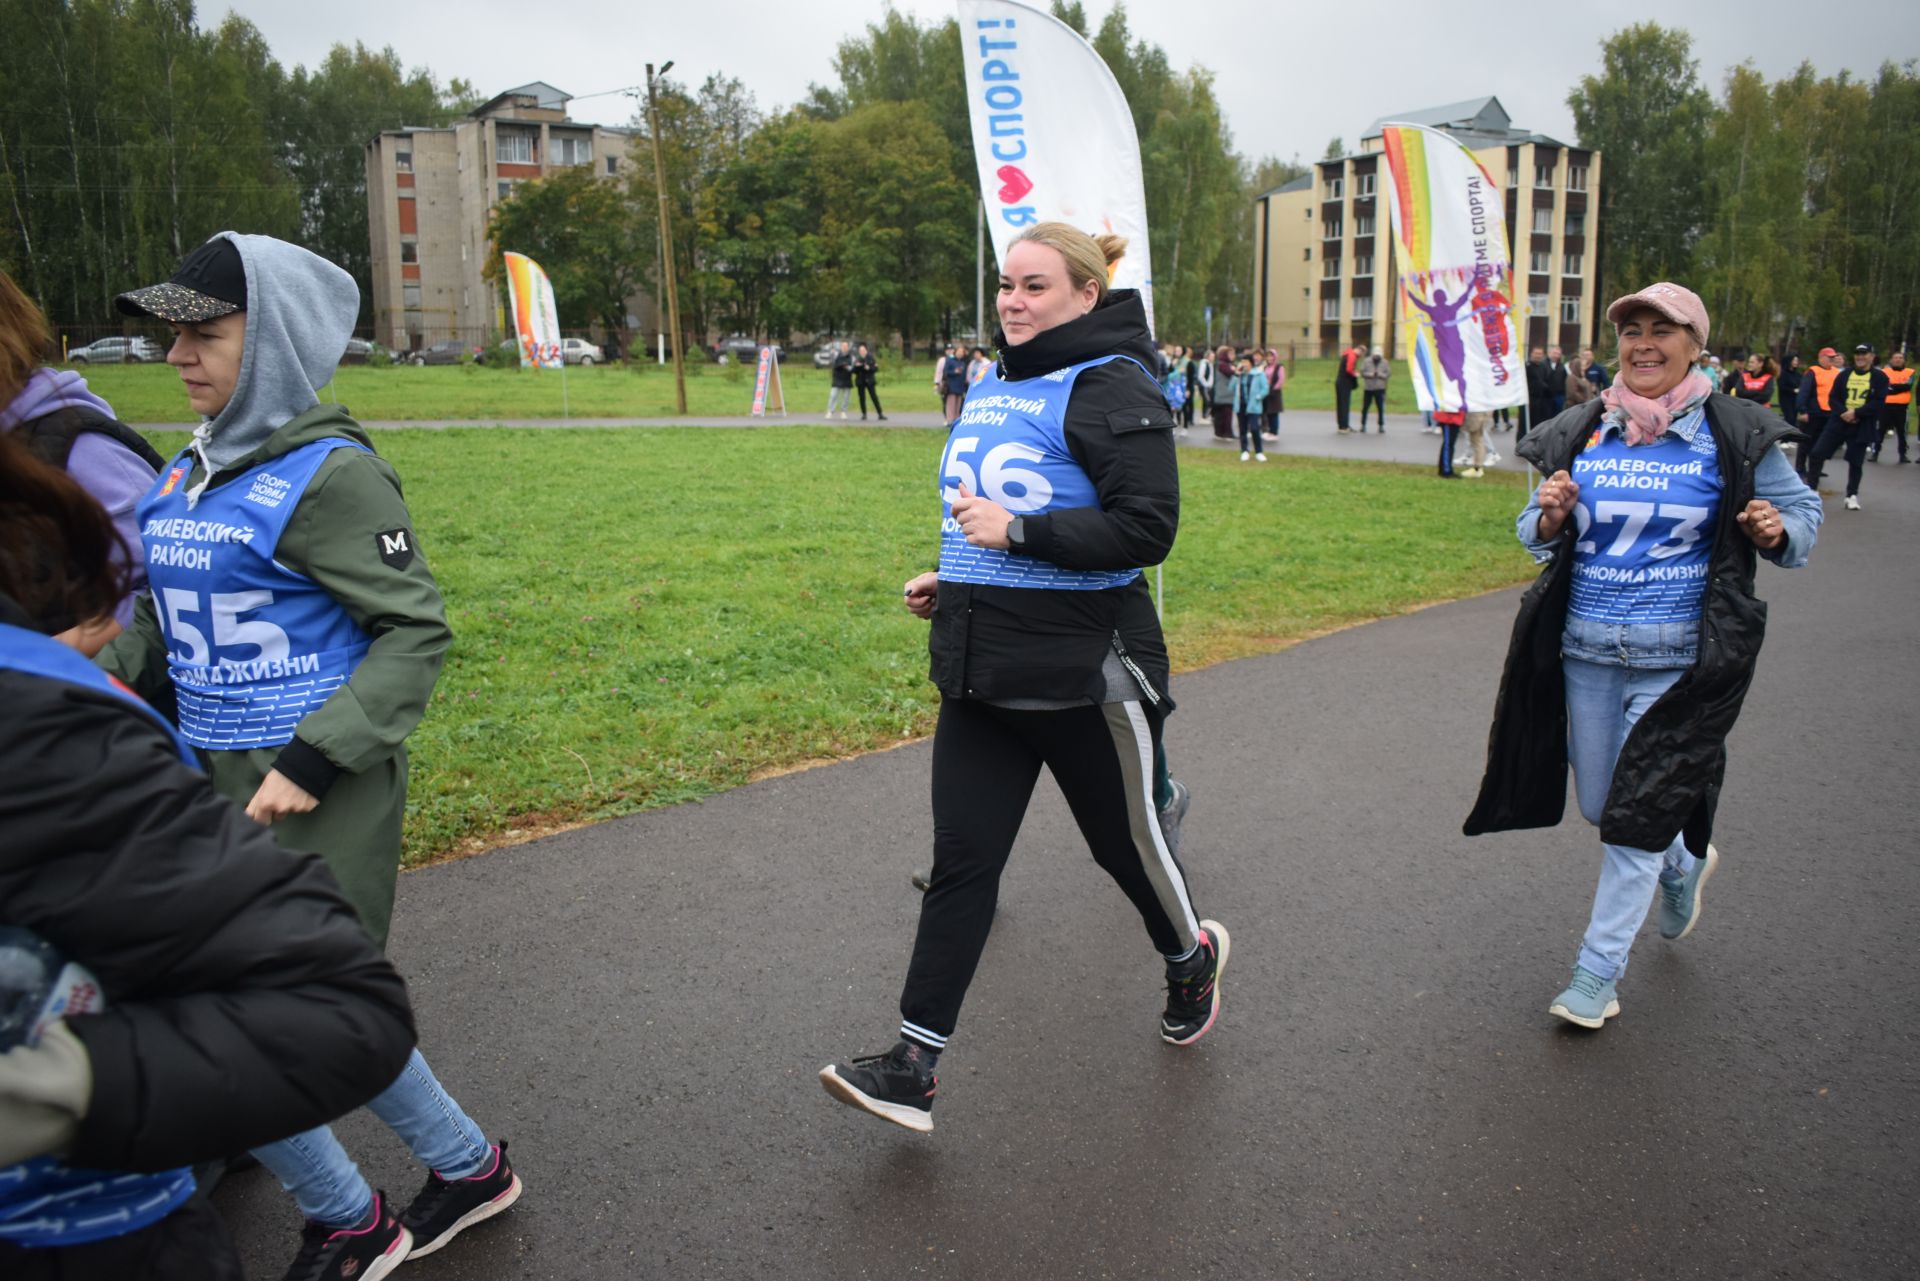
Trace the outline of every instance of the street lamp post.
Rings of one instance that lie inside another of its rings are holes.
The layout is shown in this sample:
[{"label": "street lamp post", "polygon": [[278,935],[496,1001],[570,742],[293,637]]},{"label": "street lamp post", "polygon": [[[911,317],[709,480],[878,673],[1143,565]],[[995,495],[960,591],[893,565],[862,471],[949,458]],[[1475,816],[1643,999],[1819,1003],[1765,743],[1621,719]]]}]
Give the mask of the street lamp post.
[{"label": "street lamp post", "polygon": [[[656,75],[652,64],[646,64],[649,133],[651,138],[658,196],[658,220],[671,345],[674,366],[678,415],[688,414],[680,325],[678,315],[676,272],[670,235],[670,216],[661,147],[655,89]],[[659,68],[662,77],[671,69],[673,62],[669,60]]]}]

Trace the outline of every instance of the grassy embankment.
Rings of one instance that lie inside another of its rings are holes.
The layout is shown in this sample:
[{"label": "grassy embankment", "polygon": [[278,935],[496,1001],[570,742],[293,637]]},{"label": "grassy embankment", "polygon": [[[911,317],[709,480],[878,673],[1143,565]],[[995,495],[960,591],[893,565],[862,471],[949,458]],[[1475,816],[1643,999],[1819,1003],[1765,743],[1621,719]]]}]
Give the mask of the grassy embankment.
[{"label": "grassy embankment", "polygon": [[[460,421],[561,417],[562,391],[557,371],[500,370],[466,366],[343,367],[323,401],[335,396],[358,417],[371,421],[455,420]],[[569,411],[573,417],[664,417],[676,414],[673,371],[649,363],[569,369],[565,378]],[[194,421],[175,373],[164,365],[97,366],[84,370],[90,385],[110,402],[124,422],[155,423]],[[752,402],[754,370],[750,367],[699,365],[688,368],[688,411],[694,416],[747,416]],[[896,412],[938,412],[940,405],[932,389],[931,364],[885,366],[878,383],[884,405]],[[792,419],[816,422],[828,399],[828,374],[796,358],[781,367]],[[1285,394],[1288,410],[1333,408],[1333,360],[1311,360],[1290,367]],[[1415,412],[1404,365],[1398,365],[1388,391],[1389,412]]]},{"label": "grassy embankment", "polygon": [[[387,432],[376,443],[403,474],[420,542],[443,586],[458,639],[427,718],[414,737],[406,857],[420,863],[545,828],[693,799],[794,764],[889,746],[930,731],[935,696],[925,677],[925,627],[901,608],[899,584],[933,559],[932,480],[941,446],[937,431],[807,428],[773,434],[642,428],[623,432],[475,429]],[[1532,573],[1509,530],[1523,494],[1518,476],[1445,484],[1421,469],[1282,458],[1255,470],[1225,456],[1183,454],[1184,525],[1165,574],[1167,625],[1179,668],[1269,651],[1328,629],[1518,582]],[[171,431],[156,438],[164,450],[184,439]]]}]

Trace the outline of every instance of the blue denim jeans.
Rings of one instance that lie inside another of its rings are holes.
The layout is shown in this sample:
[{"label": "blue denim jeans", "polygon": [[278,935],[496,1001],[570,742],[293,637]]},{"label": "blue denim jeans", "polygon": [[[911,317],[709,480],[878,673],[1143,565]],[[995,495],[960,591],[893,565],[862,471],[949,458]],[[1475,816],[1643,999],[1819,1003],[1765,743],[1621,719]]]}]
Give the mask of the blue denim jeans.
[{"label": "blue denim jeans", "polygon": [[[1562,659],[1569,716],[1569,751],[1581,813],[1591,824],[1600,824],[1619,751],[1631,727],[1682,674],[1683,668],[1644,668],[1598,663],[1564,655]],[[1578,965],[1609,980],[1624,974],[1630,948],[1651,907],[1658,881],[1681,879],[1697,862],[1678,835],[1666,850],[1652,851],[1605,843],[1598,886],[1589,923],[1578,957]]]},{"label": "blue denim jeans", "polygon": [[[367,1106],[403,1140],[421,1163],[449,1180],[475,1174],[491,1160],[491,1145],[480,1129],[443,1089],[416,1048],[398,1079]],[[329,1127],[322,1126],[253,1150],[253,1154],[284,1184],[307,1219],[335,1227],[350,1225],[363,1219],[374,1202],[372,1190]]]}]

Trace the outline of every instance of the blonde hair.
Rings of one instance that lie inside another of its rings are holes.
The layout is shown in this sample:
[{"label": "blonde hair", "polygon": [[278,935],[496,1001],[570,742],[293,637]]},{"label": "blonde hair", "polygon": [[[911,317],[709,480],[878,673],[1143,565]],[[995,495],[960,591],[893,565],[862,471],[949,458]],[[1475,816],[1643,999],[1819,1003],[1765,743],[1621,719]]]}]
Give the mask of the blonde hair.
[{"label": "blonde hair", "polygon": [[1059,251],[1065,263],[1071,287],[1078,292],[1090,280],[1098,283],[1095,305],[1103,301],[1108,293],[1112,267],[1125,253],[1127,242],[1125,237],[1109,234],[1095,237],[1067,223],[1055,221],[1036,224],[1017,236],[1009,245],[1031,242]]}]

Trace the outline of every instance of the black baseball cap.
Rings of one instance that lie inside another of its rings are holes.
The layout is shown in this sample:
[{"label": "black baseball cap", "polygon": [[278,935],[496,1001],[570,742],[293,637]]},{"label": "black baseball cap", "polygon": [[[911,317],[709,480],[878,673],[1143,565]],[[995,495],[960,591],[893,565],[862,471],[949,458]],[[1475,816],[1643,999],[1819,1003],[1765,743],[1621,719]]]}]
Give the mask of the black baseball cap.
[{"label": "black baseball cap", "polygon": [[203,244],[185,258],[169,281],[117,295],[115,305],[121,313],[131,316],[149,316],[175,323],[195,323],[245,310],[248,301],[243,261],[233,240],[218,237]]},{"label": "black baseball cap", "polygon": [[1876,349],[1874,345],[1870,343],[1860,343],[1853,349],[1855,354],[1871,354],[1875,353]]}]

